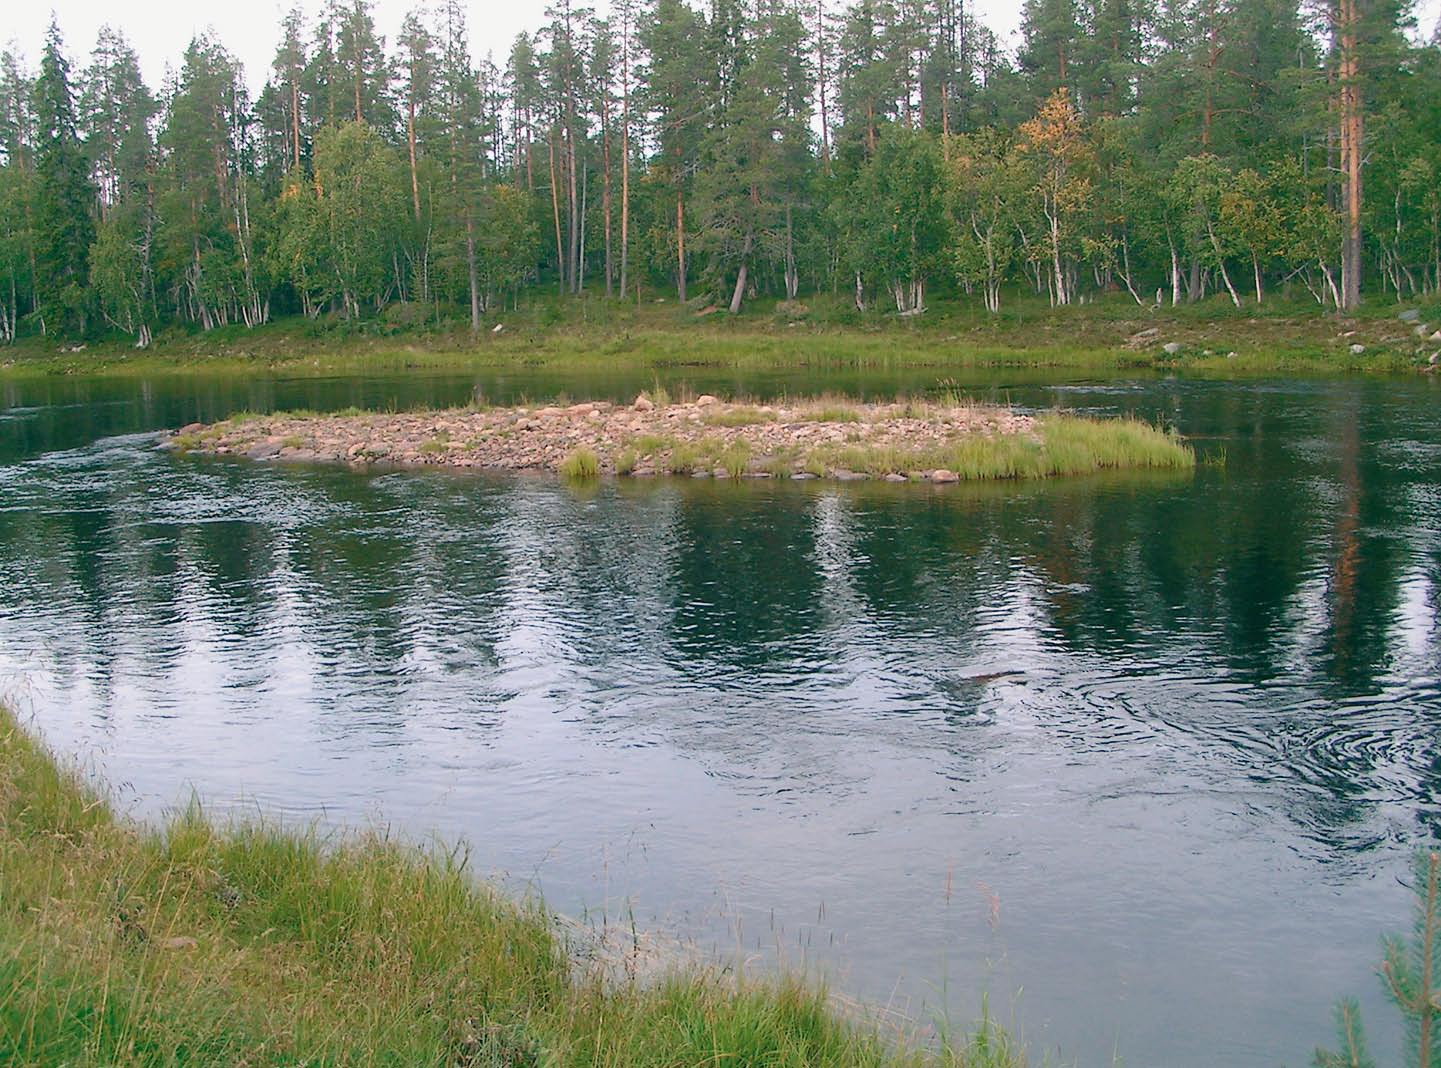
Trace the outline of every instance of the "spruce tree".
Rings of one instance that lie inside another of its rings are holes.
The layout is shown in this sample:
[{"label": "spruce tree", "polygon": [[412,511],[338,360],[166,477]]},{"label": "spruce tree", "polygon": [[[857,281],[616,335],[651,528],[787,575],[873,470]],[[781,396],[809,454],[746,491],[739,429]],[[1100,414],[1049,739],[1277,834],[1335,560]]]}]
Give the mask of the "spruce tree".
[{"label": "spruce tree", "polygon": [[35,108],[37,121],[35,219],[36,284],[42,329],[66,336],[84,336],[88,326],[91,301],[88,272],[90,248],[96,235],[91,210],[94,199],[84,150],[78,135],[74,97],[70,81],[70,68],[57,22],[51,20],[35,90]]}]

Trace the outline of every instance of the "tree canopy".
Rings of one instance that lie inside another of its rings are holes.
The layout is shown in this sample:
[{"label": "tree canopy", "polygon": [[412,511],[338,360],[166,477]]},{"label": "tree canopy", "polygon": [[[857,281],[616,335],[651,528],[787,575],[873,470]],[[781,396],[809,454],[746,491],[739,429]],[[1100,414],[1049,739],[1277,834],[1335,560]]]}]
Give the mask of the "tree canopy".
[{"label": "tree canopy", "polygon": [[503,59],[475,58],[459,0],[411,12],[394,43],[380,35],[368,0],[328,0],[318,11],[297,7],[282,20],[265,84],[253,99],[238,61],[213,35],[196,37],[161,87],[148,87],[121,28],[102,28],[87,61],[73,59],[53,22],[33,68],[14,50],[0,54],[0,343],[39,333],[70,339],[119,330],[145,345],[157,329],[254,325],[285,314],[353,320],[409,309],[414,319],[483,318],[533,287],[634,297],[639,289],[739,310],[760,297],[796,302],[808,293],[843,292],[860,307],[922,314],[928,293],[948,292],[998,311],[1009,292],[1032,291],[1060,306],[1111,291],[1137,301],[1262,303],[1284,292],[1326,308],[1441,291],[1441,38],[1422,39],[1402,0],[1025,0],[1021,44],[1013,55],[957,0],[617,0],[606,19],[574,0],[556,0]]}]

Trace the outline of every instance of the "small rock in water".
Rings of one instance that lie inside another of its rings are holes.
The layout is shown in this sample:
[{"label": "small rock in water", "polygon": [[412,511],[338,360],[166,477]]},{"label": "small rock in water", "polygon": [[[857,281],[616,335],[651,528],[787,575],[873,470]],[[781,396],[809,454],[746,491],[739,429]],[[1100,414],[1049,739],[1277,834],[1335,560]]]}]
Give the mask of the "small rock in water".
[{"label": "small rock in water", "polygon": [[908,481],[907,476],[893,472],[884,476],[884,481],[892,483],[903,483]]},{"label": "small rock in water", "polygon": [[648,412],[653,410],[655,406],[653,402],[643,395],[639,395],[635,400],[632,406],[634,410],[642,412]]},{"label": "small rock in water", "polygon": [[281,445],[271,442],[261,442],[252,446],[246,453],[248,458],[257,460],[273,458],[281,452]]},{"label": "small rock in water", "polygon": [[1403,322],[1417,322],[1420,318],[1420,310],[1413,308],[1409,308],[1400,312],[1398,316],[1399,320]]},{"label": "small rock in water", "polygon": [[1354,343],[1349,346],[1350,353],[1354,355],[1360,355],[1365,353],[1366,349],[1365,345],[1358,343]]},{"label": "small rock in water", "polygon": [[934,483],[954,483],[959,481],[959,477],[956,473],[946,469],[937,469],[931,473],[930,480]]},{"label": "small rock in water", "polygon": [[1169,355],[1174,355],[1180,352],[1182,347],[1179,343],[1172,341],[1174,342],[1168,342],[1162,346],[1163,352]]}]

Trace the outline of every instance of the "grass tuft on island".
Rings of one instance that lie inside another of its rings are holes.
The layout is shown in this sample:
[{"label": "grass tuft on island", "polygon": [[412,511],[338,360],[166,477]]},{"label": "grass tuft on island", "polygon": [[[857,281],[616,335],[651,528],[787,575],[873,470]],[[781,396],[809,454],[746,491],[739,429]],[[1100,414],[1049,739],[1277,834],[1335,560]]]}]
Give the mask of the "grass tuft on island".
[{"label": "grass tuft on island", "polygon": [[623,407],[606,402],[504,408],[476,407],[443,411],[323,415],[307,412],[256,417],[248,413],[211,426],[187,426],[166,443],[174,450],[279,460],[550,471],[571,479],[590,479],[605,474],[639,476],[663,474],[721,478],[806,478],[915,480],[942,483],[972,480],[1038,478],[1116,470],[1188,470],[1196,464],[1194,451],[1173,433],[1132,418],[1094,420],[1056,412],[1034,416],[953,397],[937,402],[907,398],[884,404],[827,397],[767,404],[725,402],[708,395],[675,401],[657,391]]},{"label": "grass tuft on island", "polygon": [[727,1064],[790,1068],[925,1068],[1018,1068],[1026,1059],[1016,1040],[987,1019],[969,1037],[919,1043],[917,1033],[886,1030],[835,1010],[823,989],[795,979],[742,980],[712,968],[679,965],[652,981],[619,978],[576,960],[563,925],[534,902],[514,901],[469,876],[462,852],[419,848],[382,835],[335,837],[263,824],[217,826],[193,806],[156,830],[129,823],[74,769],[59,762],[0,707],[0,1063],[78,1068],[173,1068],[180,1065],[331,1066],[634,1068]]}]

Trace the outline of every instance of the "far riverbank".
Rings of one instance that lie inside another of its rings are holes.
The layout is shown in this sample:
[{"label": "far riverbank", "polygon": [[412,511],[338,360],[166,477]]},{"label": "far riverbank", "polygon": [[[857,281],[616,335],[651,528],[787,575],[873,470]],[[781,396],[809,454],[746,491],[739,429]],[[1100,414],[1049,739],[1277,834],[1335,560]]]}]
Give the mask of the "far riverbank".
[{"label": "far riverbank", "polygon": [[60,375],[147,375],[159,372],[269,374],[322,376],[422,369],[452,371],[506,367],[563,374],[609,371],[666,375],[681,369],[720,369],[745,374],[790,370],[924,369],[940,379],[985,369],[1072,372],[1157,371],[1229,376],[1265,374],[1428,373],[1441,346],[1441,306],[1378,307],[1344,319],[1300,305],[1279,303],[1243,312],[1212,305],[1172,308],[1113,301],[1062,309],[1020,300],[995,317],[958,304],[939,304],[915,319],[854,312],[841,307],[759,309],[735,318],[668,302],[637,305],[594,298],[561,305],[540,301],[493,313],[478,335],[449,319],[416,322],[284,319],[254,329],[232,326],[206,332],[175,330],[163,333],[145,350],[115,338],[78,345],[34,337],[0,350],[0,379]]}]

